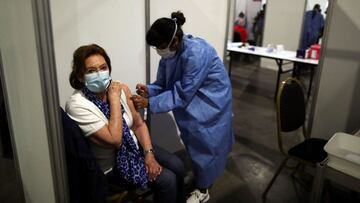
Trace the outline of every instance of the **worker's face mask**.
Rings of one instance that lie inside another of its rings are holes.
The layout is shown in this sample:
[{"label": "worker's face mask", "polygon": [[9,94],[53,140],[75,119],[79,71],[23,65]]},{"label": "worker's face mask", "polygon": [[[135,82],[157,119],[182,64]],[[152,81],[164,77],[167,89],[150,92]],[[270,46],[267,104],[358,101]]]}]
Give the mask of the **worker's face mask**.
[{"label": "worker's face mask", "polygon": [[176,34],[177,30],[177,25],[176,20],[174,20],[175,24],[175,30],[171,39],[169,43],[166,48],[162,49],[160,49],[156,48],[157,53],[163,58],[169,58],[173,57],[176,53],[176,49],[175,51],[171,51],[170,49],[170,45],[171,45],[174,38]]},{"label": "worker's face mask", "polygon": [[156,49],[157,53],[163,58],[169,58],[173,57],[176,53],[176,51],[171,51],[169,47],[168,47],[164,49]]},{"label": "worker's face mask", "polygon": [[109,74],[109,70],[105,70],[107,71],[101,71],[88,74],[85,74],[85,85],[91,92],[98,93],[104,92],[108,87],[110,84],[111,78]]}]

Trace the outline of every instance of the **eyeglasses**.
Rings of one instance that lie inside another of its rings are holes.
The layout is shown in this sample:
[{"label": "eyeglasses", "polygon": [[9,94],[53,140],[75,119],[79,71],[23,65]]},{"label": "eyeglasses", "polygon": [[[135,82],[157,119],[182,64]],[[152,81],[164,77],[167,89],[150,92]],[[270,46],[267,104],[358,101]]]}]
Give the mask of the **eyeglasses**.
[{"label": "eyeglasses", "polygon": [[157,47],[155,46],[149,46],[152,48],[156,50],[162,50],[167,48],[168,47],[167,44],[163,44]]}]

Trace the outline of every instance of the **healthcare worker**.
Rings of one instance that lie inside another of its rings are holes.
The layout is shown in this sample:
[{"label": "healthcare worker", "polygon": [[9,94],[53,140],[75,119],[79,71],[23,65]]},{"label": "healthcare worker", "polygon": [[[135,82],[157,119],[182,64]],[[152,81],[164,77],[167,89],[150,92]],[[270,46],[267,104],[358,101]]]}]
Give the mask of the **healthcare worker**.
[{"label": "healthcare worker", "polygon": [[306,50],[307,49],[312,45],[318,43],[320,38],[322,35],[325,23],[324,17],[323,17],[321,13],[321,9],[319,4],[315,4],[312,10],[305,13],[304,21],[304,25],[301,42],[300,49]]},{"label": "healthcare worker", "polygon": [[234,141],[232,127],[232,93],[231,84],[224,67],[214,48],[209,45],[205,40],[188,35],[184,35],[181,27],[185,22],[185,16],[179,11],[171,14],[171,18],[160,18],[153,23],[146,35],[146,40],[149,45],[154,47],[161,58],[158,69],[157,78],[155,82],[149,85],[137,84],[137,91],[138,95],[132,97],[137,109],[146,108],[148,107],[151,113],[159,113],[172,111],[180,131],[182,140],[192,161],[193,170],[197,188],[190,195],[187,200],[188,203],[196,203],[208,201],[210,197],[208,189],[222,173],[225,167],[228,154],[231,150]]}]

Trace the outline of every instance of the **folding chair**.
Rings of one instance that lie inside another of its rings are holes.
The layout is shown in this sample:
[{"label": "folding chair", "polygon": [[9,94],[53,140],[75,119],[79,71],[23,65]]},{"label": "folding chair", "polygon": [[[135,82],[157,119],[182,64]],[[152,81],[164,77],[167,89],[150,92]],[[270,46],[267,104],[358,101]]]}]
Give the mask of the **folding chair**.
[{"label": "folding chair", "polygon": [[[305,125],[306,105],[303,90],[301,84],[297,79],[290,77],[281,83],[277,96],[276,101],[277,129],[278,146],[281,152],[285,157],[281,164],[270,181],[262,195],[263,198],[265,198],[272,185],[289,159],[295,160],[302,164],[313,166],[317,163],[323,161],[327,157],[327,153],[322,149],[327,142],[327,140],[316,138],[311,138],[306,132]],[[292,147],[286,152],[283,146],[283,133],[293,132],[302,127],[302,134],[305,140]]]}]

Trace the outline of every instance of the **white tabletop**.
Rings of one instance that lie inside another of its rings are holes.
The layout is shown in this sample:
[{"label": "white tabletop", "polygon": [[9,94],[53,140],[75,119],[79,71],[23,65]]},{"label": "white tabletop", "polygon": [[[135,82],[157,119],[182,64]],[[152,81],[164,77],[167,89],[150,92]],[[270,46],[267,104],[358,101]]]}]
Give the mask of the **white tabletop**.
[{"label": "white tabletop", "polygon": [[[310,59],[306,59],[296,58],[296,52],[294,51],[289,51],[285,50],[279,51],[276,50],[272,52],[267,52],[267,48],[263,47],[251,46],[245,47],[241,47],[242,43],[240,42],[236,42],[234,43],[228,43],[227,48],[228,51],[249,54],[263,57],[277,59],[289,61],[294,62],[310,64],[314,65],[318,65],[318,60]],[[254,48],[254,50],[250,50],[249,48]]]}]

